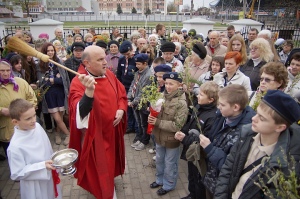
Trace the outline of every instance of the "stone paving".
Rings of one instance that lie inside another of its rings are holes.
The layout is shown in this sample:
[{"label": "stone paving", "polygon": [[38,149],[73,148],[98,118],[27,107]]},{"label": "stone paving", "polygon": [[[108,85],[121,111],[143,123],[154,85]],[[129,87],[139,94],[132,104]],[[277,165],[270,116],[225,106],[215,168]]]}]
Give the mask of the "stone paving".
[{"label": "stone paving", "polygon": [[[119,176],[115,180],[116,191],[118,199],[150,199],[154,198],[173,199],[178,199],[187,195],[188,194],[187,166],[186,162],[182,160],[179,161],[179,177],[177,183],[176,189],[163,196],[158,196],[156,193],[157,189],[152,189],[148,186],[155,180],[155,163],[152,159],[153,155],[147,151],[151,148],[151,144],[144,150],[140,151],[136,151],[130,146],[134,138],[134,134],[125,134],[126,165],[124,177]],[[3,199],[20,199],[19,190],[20,186],[19,182],[16,182],[10,179],[10,173],[7,160],[0,162],[0,188]],[[72,177],[66,177],[60,176],[63,195],[63,199],[94,199],[94,196],[77,185],[77,180]],[[62,144],[57,146],[54,142],[54,133],[49,134],[49,135],[54,151],[60,150],[66,147]],[[2,148],[0,151],[3,154]]]}]

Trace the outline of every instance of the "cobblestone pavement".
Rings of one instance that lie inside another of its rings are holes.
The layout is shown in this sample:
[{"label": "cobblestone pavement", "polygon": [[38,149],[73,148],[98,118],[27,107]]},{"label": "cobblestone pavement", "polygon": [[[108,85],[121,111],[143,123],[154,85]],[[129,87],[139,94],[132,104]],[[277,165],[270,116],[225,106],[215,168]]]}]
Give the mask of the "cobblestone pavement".
[{"label": "cobblestone pavement", "polygon": [[[156,193],[157,189],[152,189],[148,186],[155,180],[155,163],[152,159],[153,155],[148,152],[152,145],[147,146],[146,150],[136,151],[130,146],[134,138],[134,134],[125,134],[126,165],[124,177],[119,176],[115,180],[116,191],[118,199],[150,199],[154,198],[173,199],[178,199],[187,195],[188,191],[187,186],[188,186],[187,173],[187,166],[186,161],[180,160],[179,165],[179,177],[177,183],[176,189],[163,196],[158,196]],[[20,199],[19,190],[20,186],[19,182],[16,182],[10,179],[10,173],[7,160],[0,162],[0,188],[3,199]],[[77,180],[72,177],[65,177],[61,176],[61,182],[63,195],[63,199],[94,199],[94,196],[77,185]],[[60,150],[66,147],[62,144],[57,146],[54,142],[54,133],[49,134],[54,151]],[[2,148],[0,151],[3,154]]]}]

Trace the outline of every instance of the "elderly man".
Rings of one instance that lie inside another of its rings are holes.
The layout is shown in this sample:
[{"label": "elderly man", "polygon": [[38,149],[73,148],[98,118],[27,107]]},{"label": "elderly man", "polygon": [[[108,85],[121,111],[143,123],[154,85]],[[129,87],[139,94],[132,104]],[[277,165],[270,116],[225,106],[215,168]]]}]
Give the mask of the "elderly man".
[{"label": "elderly man", "polygon": [[223,45],[220,45],[219,40],[219,32],[215,31],[211,31],[209,34],[208,39],[209,37],[209,42],[205,47],[207,51],[207,54],[212,57],[217,56],[222,56],[224,57],[227,51],[227,47]]},{"label": "elderly man", "polygon": [[79,26],[75,26],[73,29],[73,35],[74,37],[77,33],[78,34],[82,36],[80,27]]},{"label": "elderly man", "polygon": [[90,192],[98,199],[114,198],[114,177],[124,173],[125,163],[124,134],[126,130],[126,121],[127,99],[125,89],[112,72],[107,69],[107,63],[105,59],[106,55],[103,49],[97,46],[89,46],[84,51],[82,57],[82,63],[77,71],[82,74],[78,78],[74,78],[71,84],[69,98],[70,120],[70,133],[71,131],[70,147],[79,151],[79,158],[76,164],[78,173],[74,176],[78,178],[78,185]]},{"label": "elderly man", "polygon": [[181,61],[174,57],[174,53],[176,48],[175,44],[172,42],[167,42],[162,45],[160,50],[162,51],[162,58],[167,62],[165,63],[171,67],[173,72],[177,72],[179,73],[183,71],[184,70],[183,65]]},{"label": "elderly man", "polygon": [[141,48],[142,50],[143,46],[147,44],[147,40],[143,38],[139,38],[137,41],[137,48],[135,54],[137,54],[141,53]]},{"label": "elderly man", "polygon": [[62,46],[65,47],[67,46],[67,42],[63,37],[63,33],[62,29],[58,28],[56,28],[54,32],[55,36],[56,37],[49,42],[52,43],[56,40],[59,40],[60,41]]},{"label": "elderly man", "polygon": [[112,28],[112,33],[110,37],[111,37],[111,40],[116,40],[121,37],[123,36],[121,35],[118,28],[117,27],[113,27],[115,28]]}]

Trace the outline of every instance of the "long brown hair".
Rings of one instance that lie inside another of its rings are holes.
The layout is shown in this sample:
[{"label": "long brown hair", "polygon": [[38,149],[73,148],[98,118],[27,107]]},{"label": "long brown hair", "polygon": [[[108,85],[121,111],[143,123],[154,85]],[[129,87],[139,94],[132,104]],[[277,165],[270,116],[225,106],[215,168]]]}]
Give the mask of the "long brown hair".
[{"label": "long brown hair", "polygon": [[[52,46],[54,50],[54,55],[52,60],[56,62],[59,62],[59,57],[58,59],[57,54],[55,48],[53,44],[49,42],[48,42],[44,44],[41,49],[41,53],[48,55],[47,54],[47,50],[49,46]],[[43,62],[41,59],[39,64],[41,71],[41,72],[45,73],[48,69],[49,68],[48,63],[50,62]]]},{"label": "long brown hair", "polygon": [[27,60],[27,57],[29,56],[23,55],[21,55],[23,59],[22,60],[22,67],[24,68],[25,72],[25,79],[29,84],[34,83],[37,81],[37,76],[36,65],[32,57],[30,61]]}]

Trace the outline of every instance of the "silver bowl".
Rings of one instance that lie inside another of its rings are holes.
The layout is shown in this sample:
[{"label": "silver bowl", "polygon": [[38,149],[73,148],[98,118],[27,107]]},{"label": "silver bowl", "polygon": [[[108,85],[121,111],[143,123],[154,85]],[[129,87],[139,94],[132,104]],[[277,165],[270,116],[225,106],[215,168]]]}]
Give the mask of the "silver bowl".
[{"label": "silver bowl", "polygon": [[52,154],[51,159],[53,162],[53,166],[60,170],[60,173],[65,176],[73,175],[76,171],[76,169],[74,165],[78,158],[78,154],[77,150],[68,148],[69,149],[64,149],[56,152]]}]

